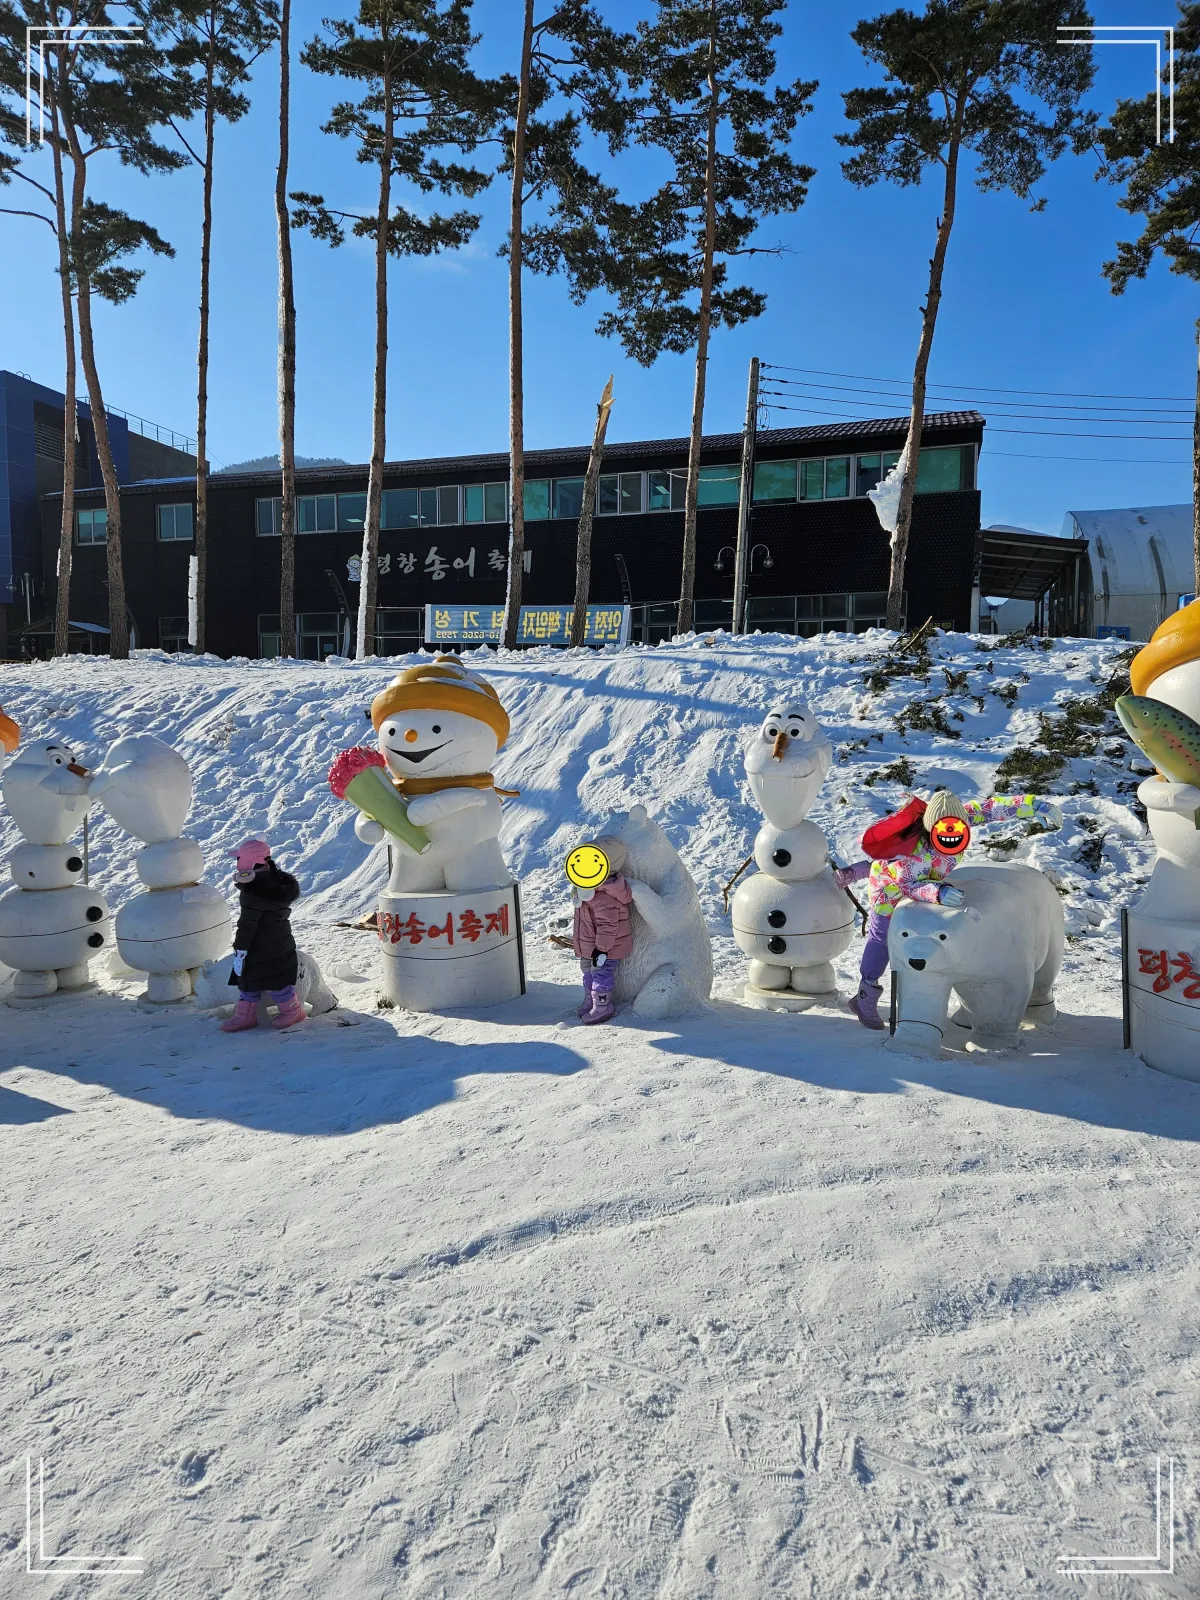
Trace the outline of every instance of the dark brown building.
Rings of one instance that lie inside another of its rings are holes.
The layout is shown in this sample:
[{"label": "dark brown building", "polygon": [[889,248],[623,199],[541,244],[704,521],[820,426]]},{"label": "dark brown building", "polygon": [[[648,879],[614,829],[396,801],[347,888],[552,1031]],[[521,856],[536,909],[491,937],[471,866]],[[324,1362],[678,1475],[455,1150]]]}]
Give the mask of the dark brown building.
[{"label": "dark brown building", "polygon": [[[889,544],[865,491],[875,486],[903,446],[907,420],[898,418],[759,432],[755,467],[747,628],[783,632],[858,631],[883,623]],[[426,604],[485,607],[503,603],[508,552],[506,454],[391,463],[386,474],[380,550],[378,652],[400,653],[419,647]],[[680,577],[686,440],[614,443],[606,450],[594,528],[591,600],[633,606],[632,638],[653,642],[672,633]],[[985,419],[970,411],[934,414],[925,419],[908,568],[909,617],[964,629],[970,624],[980,518],[976,472]],[[270,656],[278,650],[278,470],[213,474],[209,492],[209,572],[206,617],[208,648],[223,656]],[[299,470],[296,599],[301,654],[316,658],[344,652],[355,602],[368,468],[339,465]],[[186,649],[188,563],[192,551],[193,481],[185,477],[134,481],[121,488],[127,596],[140,646]],[[568,605],[573,597],[576,529],[587,448],[530,451],[527,458],[525,603]],[[742,436],[713,434],[704,440],[697,550],[697,627],[730,626]],[[101,629],[107,622],[104,496],[86,489],[78,494],[71,616]],[[44,583],[52,595],[59,517],[57,495],[43,501]]]}]

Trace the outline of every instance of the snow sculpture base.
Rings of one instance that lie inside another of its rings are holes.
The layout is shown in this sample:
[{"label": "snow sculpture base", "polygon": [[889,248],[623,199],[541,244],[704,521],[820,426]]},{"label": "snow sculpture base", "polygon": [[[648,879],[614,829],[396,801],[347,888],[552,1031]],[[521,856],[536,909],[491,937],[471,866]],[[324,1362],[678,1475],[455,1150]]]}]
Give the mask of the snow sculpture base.
[{"label": "snow sculpture base", "polygon": [[1127,915],[1127,974],[1131,1049],[1149,1066],[1174,1076],[1200,1083],[1200,925],[1193,917],[1187,920],[1147,917],[1134,908]]},{"label": "snow sculpture base", "polygon": [[384,893],[379,900],[379,935],[383,952],[383,990],[399,1007],[418,1012],[499,1005],[526,993],[519,887],[515,882],[503,888],[461,893]]},{"label": "snow sculpture base", "polygon": [[756,1008],[797,1013],[805,1011],[819,1004],[836,1005],[840,997],[835,988],[812,993],[801,993],[790,986],[779,990],[765,989],[749,981],[743,987],[743,999],[746,1004]]},{"label": "snow sculpture base", "polygon": [[174,1004],[191,997],[194,973],[229,944],[229,911],[223,895],[212,885],[200,883],[182,887],[150,890],[128,902],[117,914],[115,925],[118,950],[128,967],[148,973],[148,986],[141,1000],[154,1005]]}]

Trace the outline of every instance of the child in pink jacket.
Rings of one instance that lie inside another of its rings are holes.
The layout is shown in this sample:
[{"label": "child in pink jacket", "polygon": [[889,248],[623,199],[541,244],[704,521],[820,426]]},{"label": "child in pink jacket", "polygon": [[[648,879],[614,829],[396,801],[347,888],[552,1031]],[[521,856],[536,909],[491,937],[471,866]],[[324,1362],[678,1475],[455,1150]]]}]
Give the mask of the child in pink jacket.
[{"label": "child in pink jacket", "polygon": [[622,872],[627,856],[626,846],[616,837],[604,836],[593,842],[608,858],[610,870],[606,879],[595,890],[573,887],[574,906],[573,948],[580,960],[586,997],[578,1012],[583,1023],[592,1024],[607,1022],[615,1013],[613,991],[619,963],[631,953],[632,931],[630,912],[632,892]]}]

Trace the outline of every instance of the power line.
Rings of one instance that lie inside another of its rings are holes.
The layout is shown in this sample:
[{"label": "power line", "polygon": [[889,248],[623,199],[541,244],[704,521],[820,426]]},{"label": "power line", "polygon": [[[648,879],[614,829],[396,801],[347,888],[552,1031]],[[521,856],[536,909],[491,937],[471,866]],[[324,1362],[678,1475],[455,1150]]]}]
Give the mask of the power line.
[{"label": "power line", "polygon": [[1120,464],[1135,465],[1160,464],[1178,466],[1190,466],[1192,462],[1181,459],[1143,458],[1081,457],[1057,455],[1050,455],[989,450],[981,460],[985,461],[996,456],[1014,459],[1039,460],[1049,462],[1069,461],[1078,462],[1089,462],[1108,465]]},{"label": "power line", "polygon": [[[834,391],[838,394],[872,395],[876,398],[897,401],[902,397],[885,391],[875,391],[841,385],[821,384],[798,380],[776,378],[770,381],[779,382],[801,391]],[[1057,412],[1074,409],[1088,411],[1117,412],[1124,416],[1128,414],[1128,407],[1095,406],[1085,405],[1068,408],[1064,405],[1009,400],[1000,403],[1016,406],[1023,410]],[[1144,414],[1160,420],[1176,414],[1187,418],[1189,426],[1194,415],[1194,408],[1141,408]],[[938,385],[928,385],[927,397],[962,395],[964,391],[953,390]],[[969,395],[979,391],[965,391]]]},{"label": "power line", "polygon": [[[1115,424],[1122,423],[1132,426],[1175,426],[1191,430],[1192,422],[1173,424],[1168,419],[1157,418],[1143,422],[1136,418],[1123,415],[1110,418],[1102,417],[1061,415],[1046,416],[1045,421],[1102,422]],[[823,400],[826,405],[852,406],[870,411],[873,407],[873,402],[846,399],[826,400],[824,396],[795,395],[788,392],[765,389],[759,392],[766,396],[782,399],[811,398]],[[1036,416],[1031,416],[1019,411],[993,411],[989,409],[989,415],[1016,420],[1044,420]],[[781,406],[777,409],[807,409]],[[889,395],[882,398],[896,398]],[[834,416],[839,413],[826,413]],[[1096,435],[1103,438],[1108,435]]]},{"label": "power line", "polygon": [[[1087,392],[1045,391],[1030,388],[1022,389],[1004,389],[985,386],[943,385],[947,388],[957,388],[964,392],[1024,394],[1032,393],[1063,398],[1165,401],[1172,404],[1191,404],[1190,397],[1171,397],[1111,394]],[[815,376],[828,376],[911,387],[911,380],[883,379],[866,375],[831,372],[820,369],[807,369],[761,362],[763,369],[800,372]]]},{"label": "power line", "polygon": [[[1156,442],[1182,442],[1177,436],[1165,435],[1137,435],[1110,433],[1076,432],[1045,428],[1027,429],[994,428],[988,423],[989,432],[1003,434],[1018,434],[1047,437],[1093,438],[1100,440],[1122,440]],[[826,416],[838,420],[854,422],[865,420],[827,411],[768,403],[766,408],[770,411],[776,410],[808,415]],[[1075,420],[1068,418],[1055,418],[1050,420]],[[1032,420],[1027,417],[1020,420]],[[1079,420],[1097,420],[1084,418]]]}]

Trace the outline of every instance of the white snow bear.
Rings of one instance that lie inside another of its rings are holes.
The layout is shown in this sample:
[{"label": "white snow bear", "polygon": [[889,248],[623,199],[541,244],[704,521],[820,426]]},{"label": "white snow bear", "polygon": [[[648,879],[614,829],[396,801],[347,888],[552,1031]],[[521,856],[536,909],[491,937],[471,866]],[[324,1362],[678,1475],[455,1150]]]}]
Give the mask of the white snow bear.
[{"label": "white snow bear", "polygon": [[965,893],[965,904],[957,910],[923,901],[902,901],[892,915],[888,941],[889,956],[898,980],[896,1032],[883,1047],[906,1055],[937,1057],[945,1031],[952,988],[962,1003],[952,1020],[970,1031],[969,1047],[985,1050],[1011,1049],[1017,1043],[1021,1021],[1048,1024],[1056,1018],[1053,992],[1065,945],[1063,912],[1058,892],[1042,873],[1030,867],[1015,865],[959,869],[952,880]]},{"label": "white snow bear", "polygon": [[[196,1005],[200,1010],[216,1010],[224,1006],[233,1006],[239,991],[228,983],[234,955],[231,948],[222,959],[206,962],[200,970],[195,983]],[[313,1015],[321,1015],[338,1007],[337,998],[327,986],[315,957],[301,949],[298,953],[298,974],[295,988],[299,997]],[[259,1002],[259,1022],[264,1023],[268,1020],[267,1003],[264,999]]]},{"label": "white snow bear", "polygon": [[704,919],[696,887],[670,840],[642,805],[634,805],[628,813],[612,814],[599,833],[620,838],[628,853],[623,872],[633,893],[632,953],[621,962],[616,977],[614,998],[642,1017],[665,1020],[681,1017],[694,1009],[710,995],[713,973],[711,938]]},{"label": "white snow bear", "polygon": [[[433,846],[418,856],[405,841],[387,835],[393,858],[388,893],[464,892],[503,888],[512,881],[498,843],[502,804],[490,769],[509,731],[509,719],[493,688],[454,657],[440,657],[400,673],[373,701],[370,714],[389,773],[406,802],[409,822],[428,831]],[[354,824],[357,838],[375,845],[386,836],[381,824],[361,813]]]}]

